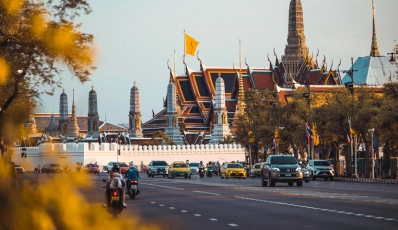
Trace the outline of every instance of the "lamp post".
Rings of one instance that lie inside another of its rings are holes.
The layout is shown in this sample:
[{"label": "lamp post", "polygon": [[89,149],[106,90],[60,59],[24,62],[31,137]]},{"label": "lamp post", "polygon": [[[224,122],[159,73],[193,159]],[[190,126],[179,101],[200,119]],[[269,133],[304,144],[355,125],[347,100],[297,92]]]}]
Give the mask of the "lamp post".
[{"label": "lamp post", "polygon": [[[274,107],[275,107],[277,115],[277,126],[276,130],[278,131],[279,134],[279,116],[278,107],[276,102],[270,102],[270,105]],[[276,155],[279,154],[278,143],[277,135],[276,137],[274,134],[274,141],[273,141],[275,145],[275,150],[274,154]]]},{"label": "lamp post", "polygon": [[[343,73],[347,73],[348,77],[349,75],[351,79],[351,82],[347,82],[345,83],[345,87],[351,92],[352,102],[352,115],[350,119],[349,117],[349,123],[350,133],[351,131],[351,118],[354,117],[354,94],[354,72],[358,70],[354,70],[353,59],[353,57],[351,57],[351,63],[352,65],[349,71],[343,71]],[[354,159],[354,164],[351,164],[351,166],[353,173],[351,177],[353,178],[357,178],[356,171],[355,172],[357,162]],[[353,160],[353,139],[351,142],[351,163]]]},{"label": "lamp post", "polygon": [[[310,114],[311,114],[310,110],[311,106],[310,107],[311,97],[310,84],[306,84],[306,85],[308,92],[309,93],[304,93],[303,95],[306,100],[306,101],[308,108],[308,125],[311,125],[311,118]],[[312,143],[312,139],[311,137],[307,139],[309,139],[308,148],[308,155],[311,160],[313,159],[312,152],[311,153]],[[310,135],[309,133],[308,135]]]},{"label": "lamp post", "polygon": [[371,178],[374,179],[374,168],[375,164],[374,153],[374,149],[373,145],[374,147],[373,139],[374,131],[375,129],[373,128],[368,130],[371,132],[371,146],[372,162],[372,173]]}]

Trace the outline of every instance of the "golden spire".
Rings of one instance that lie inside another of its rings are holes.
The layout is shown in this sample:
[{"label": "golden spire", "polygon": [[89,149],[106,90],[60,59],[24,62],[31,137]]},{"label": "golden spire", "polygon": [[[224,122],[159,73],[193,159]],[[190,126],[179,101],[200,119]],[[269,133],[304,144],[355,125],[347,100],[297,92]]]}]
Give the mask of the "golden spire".
[{"label": "golden spire", "polygon": [[378,46],[376,34],[375,17],[374,0],[372,0],[372,6],[373,24],[373,29],[372,44],[371,49],[370,56],[375,57],[376,57],[380,56],[379,49],[378,51]]},{"label": "golden spire", "polygon": [[133,86],[136,86],[136,82],[135,79],[133,84],[135,85]]}]

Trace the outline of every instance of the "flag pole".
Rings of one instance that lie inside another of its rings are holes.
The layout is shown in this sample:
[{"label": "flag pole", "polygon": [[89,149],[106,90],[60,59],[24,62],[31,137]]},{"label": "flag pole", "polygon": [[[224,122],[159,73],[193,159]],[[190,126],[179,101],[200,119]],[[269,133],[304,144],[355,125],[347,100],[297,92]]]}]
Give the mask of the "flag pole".
[{"label": "flag pole", "polygon": [[176,53],[174,48],[174,78],[176,78]]},{"label": "flag pole", "polygon": [[186,50],[186,42],[185,29],[184,30],[184,45],[183,43],[184,49],[184,55],[183,55],[185,58]]}]

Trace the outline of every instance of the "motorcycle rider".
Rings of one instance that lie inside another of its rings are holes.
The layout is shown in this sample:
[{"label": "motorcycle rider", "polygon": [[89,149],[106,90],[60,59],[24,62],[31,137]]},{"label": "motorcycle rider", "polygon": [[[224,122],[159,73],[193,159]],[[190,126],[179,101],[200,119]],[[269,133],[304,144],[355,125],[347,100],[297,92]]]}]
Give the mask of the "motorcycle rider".
[{"label": "motorcycle rider", "polygon": [[[136,165],[132,162],[130,162],[129,167],[125,174],[125,177],[127,177],[127,183],[126,188],[127,186],[127,191],[129,190],[130,186],[130,181],[133,180],[137,180],[137,182],[138,182],[138,178],[140,178],[138,170]],[[136,195],[138,195],[140,191],[138,188],[138,183],[137,184],[137,188]]]},{"label": "motorcycle rider", "polygon": [[200,161],[199,166],[198,164],[199,176],[202,170],[203,170],[204,173],[205,168],[205,164],[204,166],[203,161]]},{"label": "motorcycle rider", "polygon": [[108,180],[106,188],[105,197],[105,202],[104,207],[106,207],[108,202],[108,198],[112,189],[116,189],[120,192],[118,193],[121,194],[123,207],[126,208],[127,206],[125,202],[125,197],[124,188],[123,190],[124,184],[123,177],[120,171],[120,167],[118,164],[114,164],[112,168],[112,173],[108,176]]}]

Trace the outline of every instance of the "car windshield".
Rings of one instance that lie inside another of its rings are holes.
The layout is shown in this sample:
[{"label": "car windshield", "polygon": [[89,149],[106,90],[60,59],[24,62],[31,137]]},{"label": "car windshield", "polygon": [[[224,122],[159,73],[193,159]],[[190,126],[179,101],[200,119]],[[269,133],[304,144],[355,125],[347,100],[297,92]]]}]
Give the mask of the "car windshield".
[{"label": "car windshield", "polygon": [[227,168],[243,168],[242,164],[229,164],[228,163]]},{"label": "car windshield", "polygon": [[260,169],[261,165],[255,165],[254,168],[256,169]]},{"label": "car windshield", "polygon": [[271,160],[271,164],[297,164],[297,162],[295,158],[293,157],[273,157]]},{"label": "car windshield", "polygon": [[153,164],[153,166],[167,166],[167,163],[164,161],[154,161]]},{"label": "car windshield", "polygon": [[184,168],[188,166],[184,163],[177,163],[179,164],[174,164],[174,167],[177,168]]},{"label": "car windshield", "polygon": [[199,163],[190,163],[189,166],[194,167],[198,167]]},{"label": "car windshield", "polygon": [[60,165],[58,164],[51,164],[51,167],[60,167]]},{"label": "car windshield", "polygon": [[314,165],[317,166],[330,166],[330,163],[327,161],[314,161]]}]

